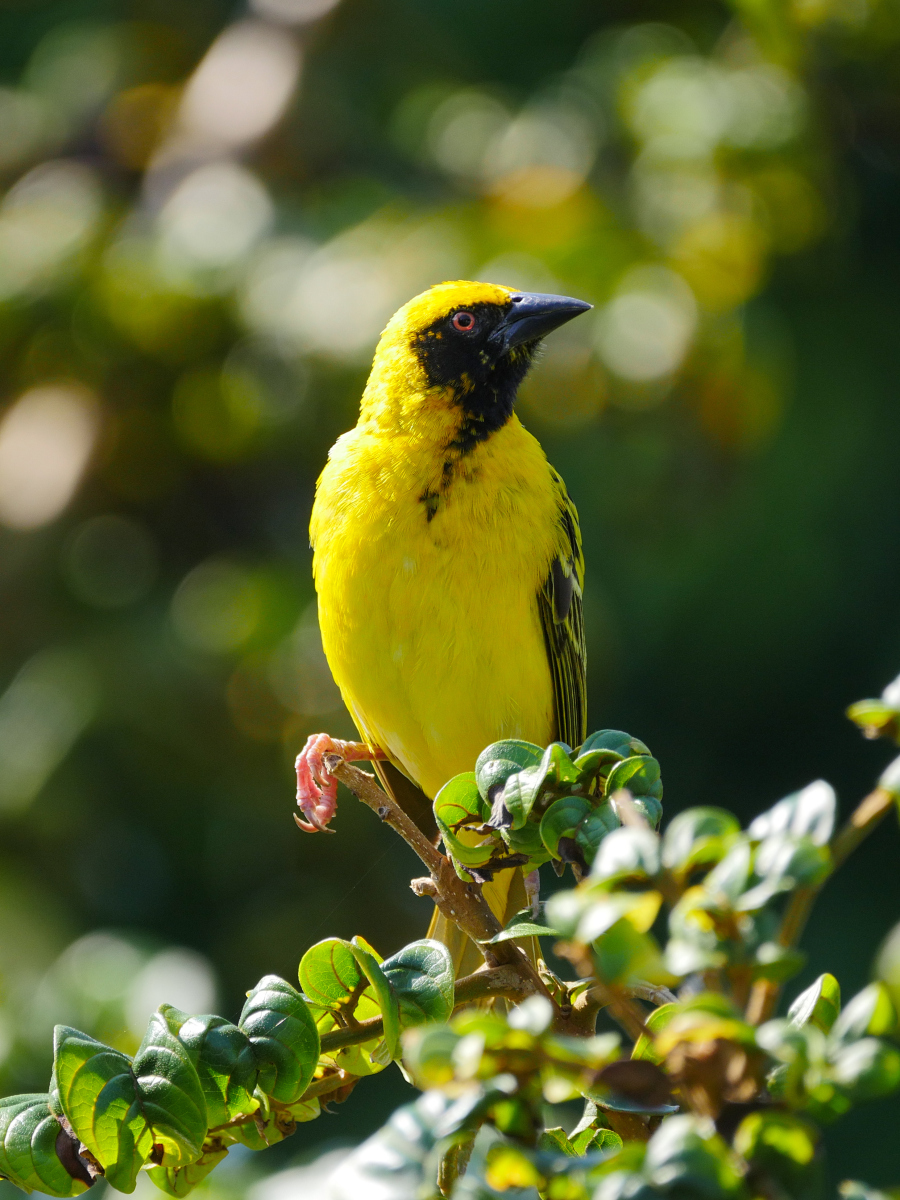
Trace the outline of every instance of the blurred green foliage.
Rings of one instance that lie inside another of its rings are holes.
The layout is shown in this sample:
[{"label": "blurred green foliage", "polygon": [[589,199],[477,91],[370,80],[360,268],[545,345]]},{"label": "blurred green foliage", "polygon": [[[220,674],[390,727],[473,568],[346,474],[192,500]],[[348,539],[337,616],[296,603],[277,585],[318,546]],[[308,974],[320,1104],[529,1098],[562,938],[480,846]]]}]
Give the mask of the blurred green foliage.
[{"label": "blurred green foliage", "polygon": [[[423,932],[429,911],[405,887],[415,863],[362,811],[343,803],[336,838],[305,840],[292,830],[290,761],[309,732],[351,733],[319,646],[305,532],[314,481],[334,436],[352,424],[369,357],[385,318],[413,293],[443,277],[473,277],[576,294],[596,303],[595,314],[553,338],[520,409],[565,477],[585,529],[591,723],[640,728],[666,766],[667,810],[722,804],[747,817],[818,773],[834,781],[845,805],[863,792],[872,773],[841,708],[890,679],[900,658],[898,235],[900,224],[900,14],[889,0],[633,3],[394,0],[255,0],[247,12],[216,0],[4,0],[0,5],[0,588],[0,1092],[45,1086],[52,1022],[73,1023],[132,1055],[157,1002],[238,1016],[247,979],[292,971],[299,954],[326,934],[362,933],[390,952]],[[896,884],[894,831],[868,844],[825,895],[808,933],[807,984],[827,965],[855,992],[891,919],[879,899]],[[898,1112],[850,1119],[832,1157],[839,1174],[889,1182],[875,1146]],[[374,1128],[373,1091],[342,1114],[348,1131]]]}]

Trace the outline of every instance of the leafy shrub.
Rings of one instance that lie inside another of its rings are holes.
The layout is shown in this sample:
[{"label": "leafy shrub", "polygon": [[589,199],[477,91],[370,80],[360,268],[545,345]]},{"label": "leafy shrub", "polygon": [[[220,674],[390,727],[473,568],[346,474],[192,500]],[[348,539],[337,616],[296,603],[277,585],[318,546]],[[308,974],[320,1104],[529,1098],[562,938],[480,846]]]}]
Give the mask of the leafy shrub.
[{"label": "leafy shrub", "polygon": [[[504,740],[483,750],[472,772],[452,779],[434,801],[446,857],[427,841],[368,775],[347,764],[332,764],[346,785],[409,841],[431,873],[414,883],[484,947],[485,967],[455,980],[449,952],[434,940],[417,941],[385,960],[365,940],[328,938],[307,950],[299,964],[300,989],[269,975],[250,991],[238,1024],[161,1005],[133,1059],[72,1028],[57,1026],[49,1093],[0,1099],[0,1174],[25,1191],[76,1197],[102,1175],[117,1191],[132,1192],[141,1169],[166,1193],[183,1198],[238,1144],[263,1150],[319,1115],[322,1100],[343,1101],[360,1080],[396,1062],[423,1092],[340,1167],[342,1189],[404,1200],[442,1194],[465,1200],[530,1189],[548,1200],[783,1197],[812,1200],[824,1189],[820,1129],[856,1105],[900,1089],[900,926],[880,953],[874,981],[843,1006],[838,980],[824,973],[777,1018],[780,987],[803,965],[797,942],[818,889],[900,797],[900,758],[835,836],[835,793],[821,780],[780,801],[744,829],[722,808],[688,808],[657,832],[662,810],[661,769],[645,744],[618,730],[593,733],[579,749]],[[575,878],[538,912],[523,910],[502,930],[481,897],[480,883],[515,865],[531,870],[549,861]],[[899,736],[900,688],[893,684],[880,700],[855,704],[849,713],[869,734]],[[548,936],[579,977],[567,982],[524,954],[519,942]],[[546,1126],[548,1110],[576,1099],[584,1108],[576,1127]],[[622,1032],[597,1034],[600,1009],[607,1009]],[[877,1197],[863,1183],[847,1182],[845,1197]]]}]

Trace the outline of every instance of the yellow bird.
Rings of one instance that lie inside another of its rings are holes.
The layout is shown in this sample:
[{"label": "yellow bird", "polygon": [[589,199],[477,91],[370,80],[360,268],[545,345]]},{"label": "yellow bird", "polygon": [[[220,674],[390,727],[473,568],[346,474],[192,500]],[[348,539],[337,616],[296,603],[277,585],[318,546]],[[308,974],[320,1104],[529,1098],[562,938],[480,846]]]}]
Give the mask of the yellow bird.
[{"label": "yellow bird", "polygon": [[[558,739],[576,747],[585,737],[585,651],[582,615],[583,558],[577,514],[561,478],[514,413],[516,394],[543,336],[591,307],[583,301],[458,280],[438,285],[409,301],[388,323],[377,348],[356,428],[338,438],[319,481],[310,525],[322,642],[331,670],[363,740],[352,744],[313,734],[296,763],[302,828],[324,830],[336,808],[336,782],[323,767],[323,754],[336,751],[346,759],[372,759],[385,787],[430,836],[436,829],[430,802],[451,776],[472,769],[482,748],[501,738],[521,738],[542,745]],[[484,895],[501,922],[526,903],[520,871],[504,870],[484,886]],[[458,969],[475,969],[480,959],[464,954],[465,939],[436,912],[430,933],[450,946]]]}]

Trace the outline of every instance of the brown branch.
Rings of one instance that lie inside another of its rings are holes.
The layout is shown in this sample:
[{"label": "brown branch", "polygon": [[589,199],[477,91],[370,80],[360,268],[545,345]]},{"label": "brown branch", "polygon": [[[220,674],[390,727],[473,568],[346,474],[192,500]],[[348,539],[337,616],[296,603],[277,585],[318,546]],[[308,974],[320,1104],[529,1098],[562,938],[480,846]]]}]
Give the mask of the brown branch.
[{"label": "brown branch", "polygon": [[508,941],[489,946],[484,945],[501,930],[501,925],[484,900],[479,883],[461,881],[449,859],[436,848],[395,801],[382,789],[371,775],[333,755],[327,755],[325,761],[329,772],[400,835],[414,851],[429,871],[431,885],[422,887],[418,894],[430,894],[440,911],[464,933],[479,945],[489,967],[508,966],[515,968],[522,982],[522,995],[538,993],[551,998],[534,965],[514,942]]},{"label": "brown branch", "polygon": [[[870,833],[880,824],[895,802],[894,793],[879,786],[863,799],[831,842],[832,865],[828,876],[814,887],[800,888],[794,891],[786,908],[778,938],[779,944],[787,948],[793,947],[799,942],[818,894],[826,882]],[[749,1023],[756,1025],[770,1018],[775,1010],[781,986],[770,980],[758,980],[753,986],[747,1006],[746,1017]]]}]

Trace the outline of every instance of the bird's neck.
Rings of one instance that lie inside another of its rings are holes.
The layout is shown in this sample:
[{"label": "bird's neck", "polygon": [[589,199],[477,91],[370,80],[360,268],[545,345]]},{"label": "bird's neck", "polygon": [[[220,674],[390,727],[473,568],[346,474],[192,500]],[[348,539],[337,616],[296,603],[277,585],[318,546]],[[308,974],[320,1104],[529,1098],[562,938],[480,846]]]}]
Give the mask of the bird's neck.
[{"label": "bird's neck", "polygon": [[511,420],[514,408],[519,379],[504,376],[477,383],[466,377],[452,385],[436,386],[418,372],[411,373],[406,365],[398,363],[394,369],[373,371],[362,397],[359,426],[367,431],[387,436],[403,436],[438,452],[461,456],[468,455]]}]

